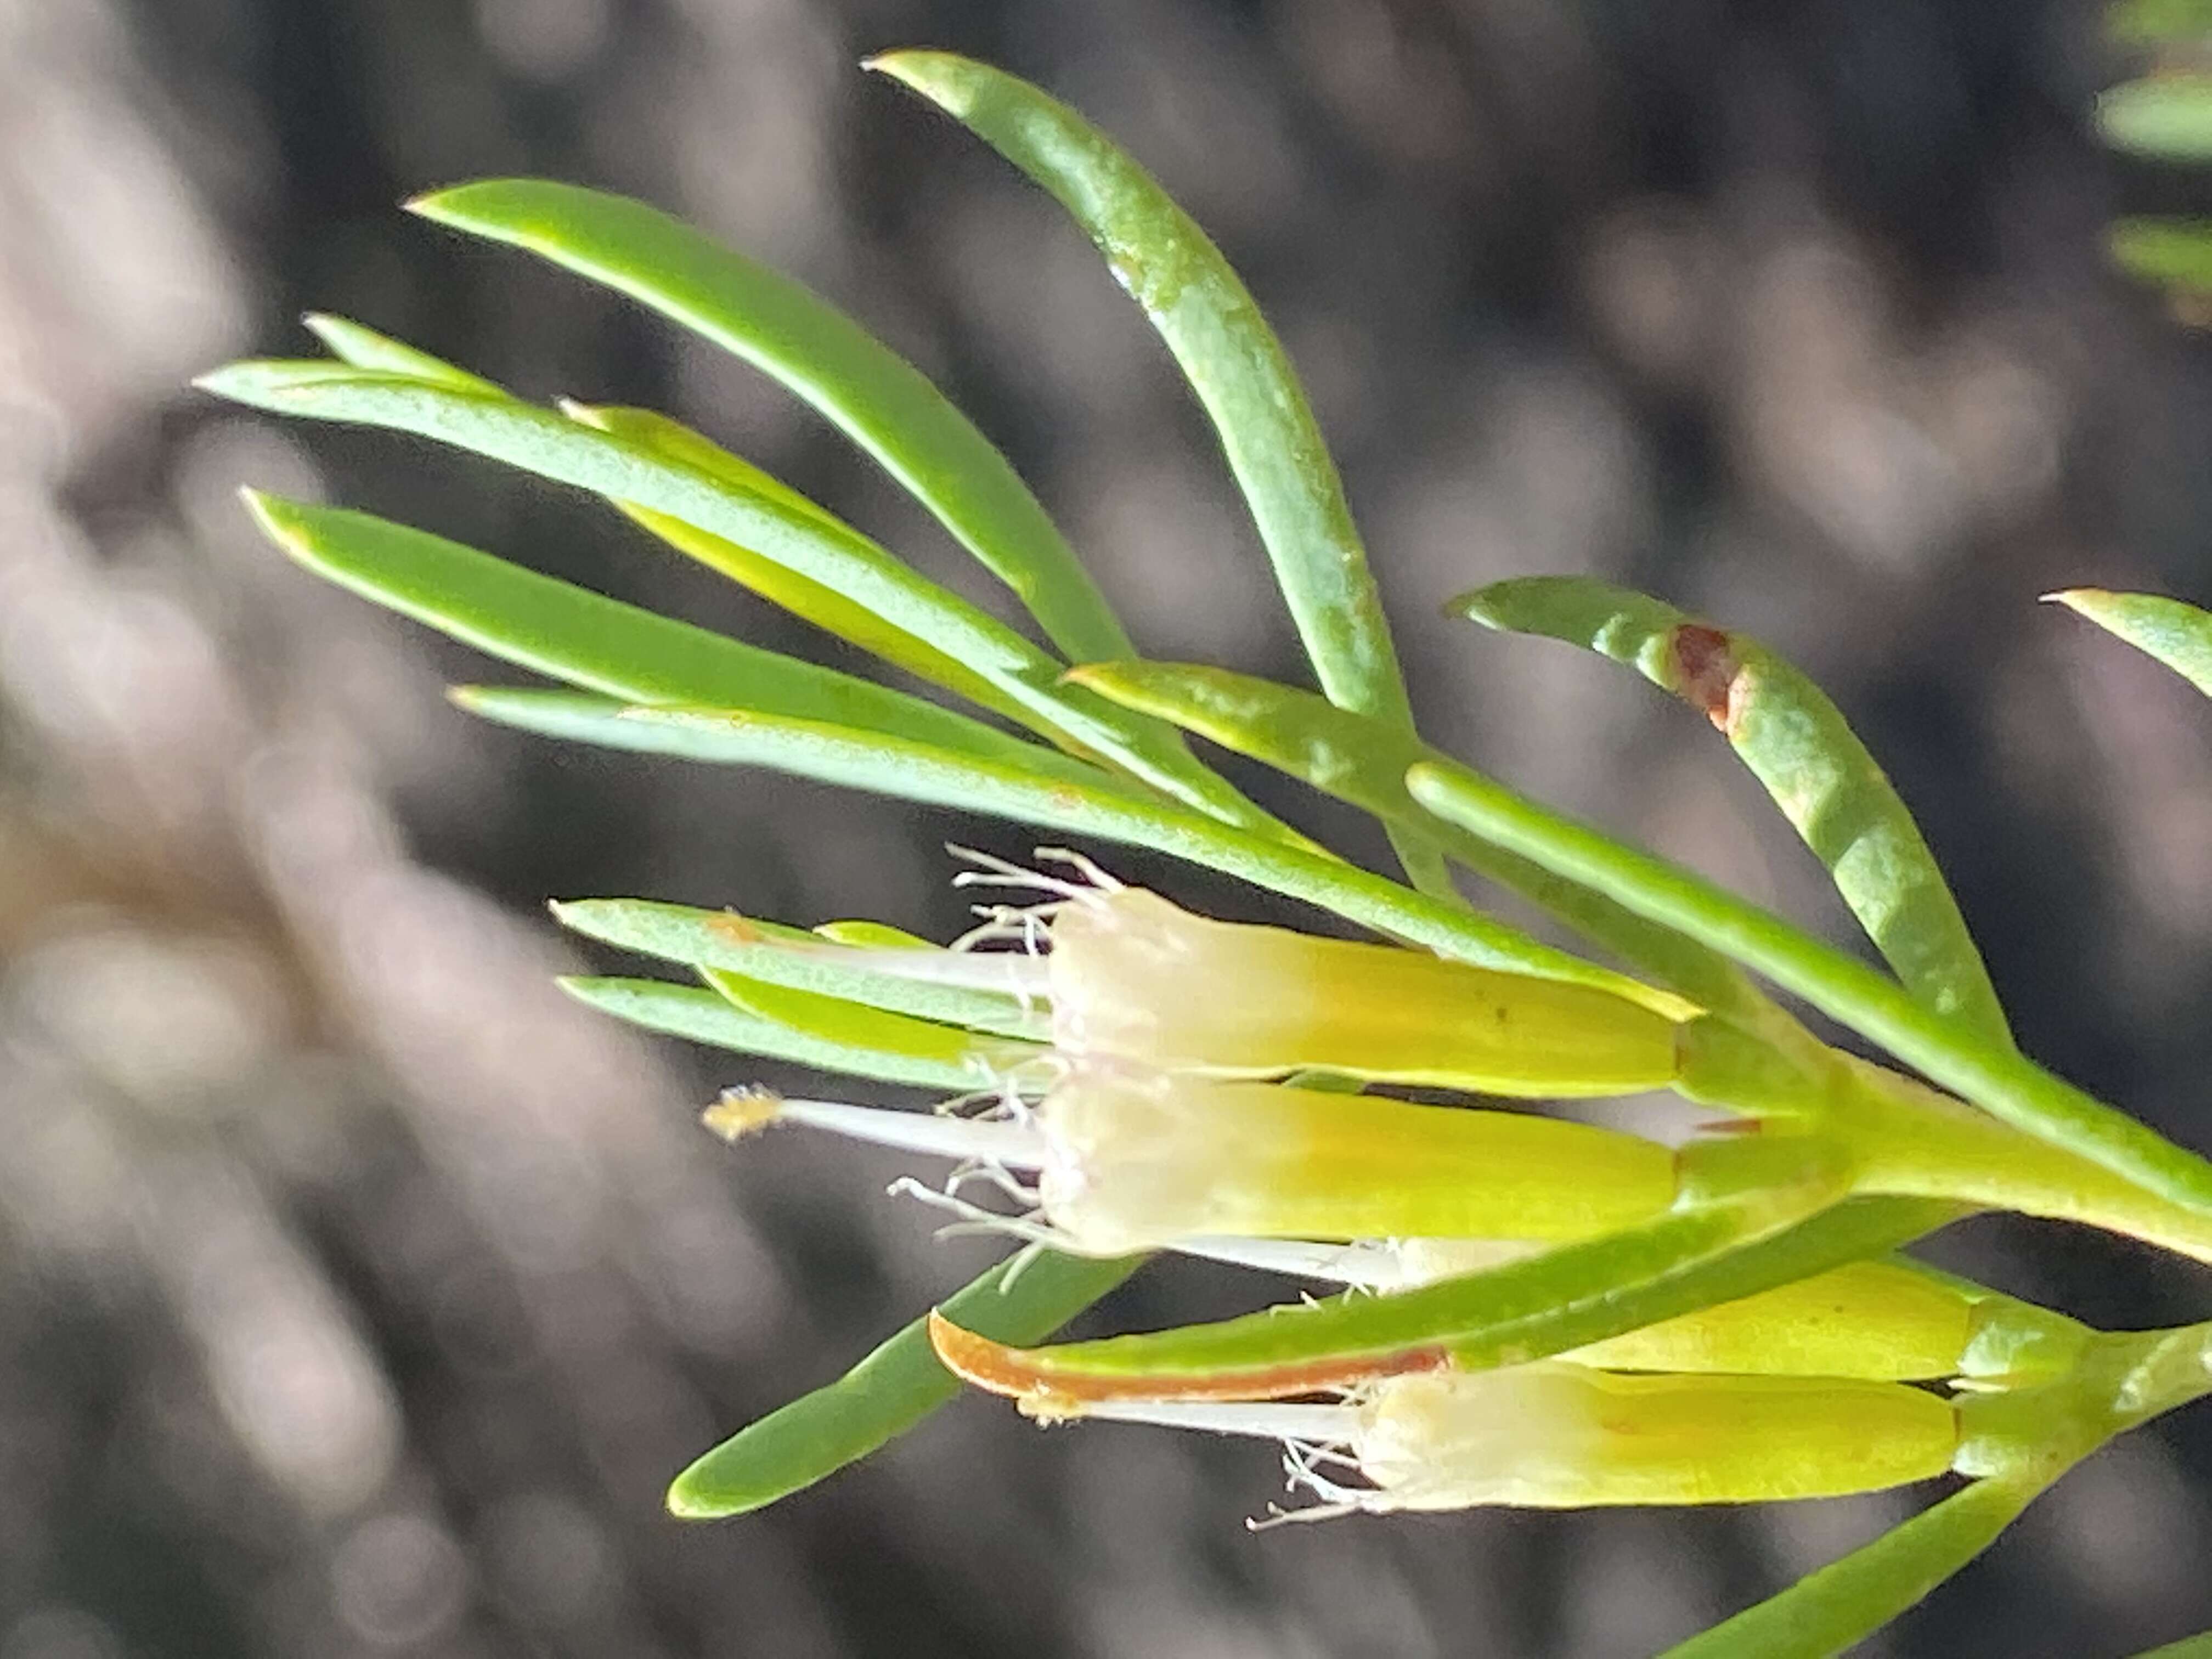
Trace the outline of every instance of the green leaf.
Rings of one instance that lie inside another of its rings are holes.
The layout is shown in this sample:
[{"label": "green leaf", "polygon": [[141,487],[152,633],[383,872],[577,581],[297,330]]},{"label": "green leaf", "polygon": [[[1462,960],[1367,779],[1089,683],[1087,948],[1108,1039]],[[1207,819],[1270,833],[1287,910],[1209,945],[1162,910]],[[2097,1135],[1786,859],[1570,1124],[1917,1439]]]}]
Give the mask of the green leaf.
[{"label": "green leaf", "polygon": [[1218,1378],[1333,1360],[1446,1346],[1455,1364],[1468,1370],[1528,1362],[1721,1303],[1740,1299],[1869,1255],[1879,1255],[1960,1217],[1963,1207],[1925,1200],[1863,1199],[1845,1201],[1791,1226],[1765,1204],[1714,1203],[1674,1212],[1647,1224],[1407,1291],[1380,1294],[1357,1292],[1192,1327],[1052,1346],[1024,1356],[1024,1371],[1045,1387],[1092,1380]]},{"label": "green leaf", "polygon": [[502,387],[443,360],[351,320],[333,315],[310,313],[302,319],[306,326],[341,362],[357,368],[392,373],[442,384],[457,390],[492,396],[507,396]]},{"label": "green leaf", "polygon": [[991,1083],[989,1066],[979,1059],[951,1059],[869,1047],[744,1011],[714,990],[652,980],[574,975],[557,981],[569,994],[605,1013],[664,1034],[745,1054],[948,1093],[965,1094]]},{"label": "green leaf", "polygon": [[830,927],[846,931],[859,924],[837,923],[817,934],[726,913],[638,899],[590,899],[553,903],[552,913],[565,927],[615,946],[696,966],[725,969],[752,980],[1003,1036],[1039,1036],[1048,1033],[1049,1016],[1024,1010],[1014,997],[962,986],[933,984],[869,969],[855,951],[824,951],[825,939],[861,948],[936,949],[926,942],[899,934],[896,940],[830,934]]},{"label": "green leaf", "polygon": [[705,981],[741,1011],[823,1045],[825,1051],[852,1055],[873,1066],[887,1058],[968,1078],[970,1088],[986,1085],[1048,1052],[1043,1044],[975,1034],[963,1028],[859,1004],[834,995],[759,981],[716,968],[699,969]]},{"label": "green leaf", "polygon": [[1656,599],[1580,577],[1534,577],[1499,582],[1451,601],[1445,608],[1490,628],[1563,640],[1620,661],[1707,714],[1833,878],[1837,890],[1912,994],[1980,1041],[2001,1047],[2013,1042],[2003,1011],[1954,896],[1915,822],[1880,767],[1829,699],[1814,684],[1756,640],[1717,629]]},{"label": "green leaf", "polygon": [[[1331,455],[1287,355],[1245,287],[1205,233],[1139,164],[1074,112],[1031,85],[988,66],[945,52],[907,51],[884,54],[868,62],[947,111],[1051,194],[1081,226],[1159,333],[1215,427],[1322,687],[1332,702],[1409,732],[1413,720],[1384,611]],[[1449,891],[1434,854],[1401,831],[1393,838],[1425,890]],[[1089,659],[1134,656],[1134,652],[1086,653]]]},{"label": "green leaf", "polygon": [[2184,73],[2157,76],[2115,86],[2100,95],[2096,105],[2096,125],[2106,143],[2123,151],[2172,162],[2197,162],[2212,160],[2212,76]]},{"label": "green leaf", "polygon": [[2115,221],[2108,231],[2108,245],[2118,263],[2138,277],[2198,292],[2212,292],[2212,221],[2166,217],[2130,217]]},{"label": "green leaf", "polygon": [[2167,1199],[2202,1210],[2212,1206],[2212,1165],[2040,1068],[2013,1050],[1976,1042],[1880,973],[1680,866],[1622,845],[1463,767],[1424,762],[1411,769],[1406,782],[1416,799],[1440,816],[1571,878],[1590,885],[1649,919],[1678,929],[1759,972],[1963,1097],[2014,1126],[2091,1159]]},{"label": "green leaf", "polygon": [[728,249],[679,221],[635,200],[548,181],[495,179],[419,197],[409,209],[441,224],[526,249],[640,301],[754,364],[813,405],[875,458],[1022,600],[1054,644],[1074,659],[1133,654],[1127,635],[1042,507],[996,448],[921,374],[842,313],[794,282]]},{"label": "green leaf", "polygon": [[1966,1486],[1873,1541],[1805,1577],[1792,1587],[1667,1651],[1662,1659],[1729,1659],[1754,1653],[1763,1659],[1823,1659],[1849,1648],[1914,1605],[1989,1547],[2041,1490],[2038,1486],[1983,1480]]},{"label": "green leaf", "polygon": [[[696,1460],[673,1482],[665,1498],[670,1513],[684,1519],[708,1520],[744,1514],[811,1486],[909,1431],[960,1392],[960,1384],[936,1361],[923,1320],[916,1320],[884,1341],[839,1379],[761,1419]],[[944,1303],[941,1310],[965,1327],[1004,1342],[1039,1341],[1126,1279],[1145,1259],[1091,1260],[1032,1248],[993,1267]]]},{"label": "green leaf", "polygon": [[2212,36],[2212,0],[2122,0],[2106,11],[2106,30],[2112,40],[2129,44],[2148,45],[2185,41],[2190,37]]},{"label": "green leaf", "polygon": [[1350,804],[1434,838],[1449,857],[1553,913],[1643,972],[1655,975],[1710,1011],[1745,1013],[1771,1007],[1729,960],[1669,929],[1656,926],[1594,891],[1434,817],[1407,794],[1403,781],[1407,769],[1419,760],[1444,758],[1416,737],[1337,708],[1309,692],[1204,665],[1135,662],[1085,665],[1069,676],[1114,702],[1164,719],[1243,755],[1260,760]]},{"label": "green leaf", "polygon": [[366,514],[312,506],[248,490],[244,498],[263,531],[279,548],[307,568],[366,598],[495,656],[584,689],[632,702],[758,709],[895,733],[1056,776],[1092,780],[1107,789],[1123,787],[1113,776],[905,693],[740,641],[610,599],[453,542]]},{"label": "green leaf", "polygon": [[2115,592],[2094,589],[2076,589],[2051,594],[2046,598],[2066,606],[2185,678],[2201,692],[2212,696],[2212,614],[2177,600],[2149,594]]},{"label": "green leaf", "polygon": [[1678,1018],[1688,1011],[1680,1000],[1548,946],[1499,921],[1437,901],[1330,858],[1243,831],[1170,805],[1049,778],[934,747],[820,723],[775,716],[632,708],[572,694],[476,687],[453,693],[459,706],[500,722],[558,738],[717,763],[759,765],[846,787],[1145,848],[1194,862],[1317,906],[1363,926],[1471,963],[1595,986]]},{"label": "green leaf", "polygon": [[787,566],[966,665],[1075,745],[1106,757],[1164,792],[1229,819],[1291,835],[1190,757],[1174,734],[1136,723],[1093,696],[1058,686],[1061,665],[1011,629],[915,572],[874,544],[820,514],[793,506],[787,491],[755,491],[550,412],[509,398],[465,392],[442,384],[337,364],[250,362],[230,365],[198,381],[206,391],[274,412],[390,428],[434,439],[605,496],[663,512]]},{"label": "green leaf", "polygon": [[[660,540],[819,628],[922,679],[1024,726],[1038,725],[1030,710],[960,662],[841,594],[751,550],[660,512],[618,501],[617,507]],[[652,410],[564,404],[572,418],[720,477],[739,489],[780,495],[796,508],[817,514],[839,534],[859,534],[806,498],[689,428]],[[1055,729],[1045,723],[1045,736],[1057,736]]]},{"label": "green leaf", "polygon": [[2133,1659],[2212,1659],[2212,1631],[2183,1638],[2135,1656]]}]

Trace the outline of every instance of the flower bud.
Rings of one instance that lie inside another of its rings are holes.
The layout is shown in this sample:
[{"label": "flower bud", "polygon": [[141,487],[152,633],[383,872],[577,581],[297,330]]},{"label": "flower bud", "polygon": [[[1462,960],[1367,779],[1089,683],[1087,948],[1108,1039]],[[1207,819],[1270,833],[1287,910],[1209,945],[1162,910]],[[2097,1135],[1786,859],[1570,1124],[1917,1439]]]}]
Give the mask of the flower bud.
[{"label": "flower bud", "polygon": [[1057,908],[1047,971],[1056,1047],[1073,1054],[1116,1056],[1163,1069],[1259,1077],[1313,1067],[1378,1080],[1521,1097],[1616,1096],[1666,1085],[1676,1076],[1675,1022],[1639,1004],[1591,986],[1476,968],[1415,950],[1325,939],[1271,927],[1226,923],[1196,916],[1142,889],[1091,890]]}]

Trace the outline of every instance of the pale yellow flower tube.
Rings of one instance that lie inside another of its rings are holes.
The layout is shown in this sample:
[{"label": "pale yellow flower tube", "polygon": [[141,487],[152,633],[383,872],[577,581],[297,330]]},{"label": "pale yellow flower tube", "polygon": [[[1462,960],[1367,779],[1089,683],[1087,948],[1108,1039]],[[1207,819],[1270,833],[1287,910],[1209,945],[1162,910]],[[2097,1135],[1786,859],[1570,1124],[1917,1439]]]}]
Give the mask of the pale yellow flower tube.
[{"label": "pale yellow flower tube", "polygon": [[1055,1087],[1035,1112],[1048,1149],[1040,1182],[1042,1212],[1076,1250],[1109,1255],[1157,1247],[1194,1234],[1324,1239],[1402,1237],[1559,1240],[1589,1237],[1655,1218],[1674,1201],[1674,1157],[1667,1147],[1614,1131],[1526,1114],[1440,1107],[1255,1083],[1213,1080],[1084,1066]]},{"label": "pale yellow flower tube", "polygon": [[1036,1174],[1037,1215],[1056,1247],[1105,1257],[1170,1246],[1203,1236],[1340,1241],[1374,1237],[1581,1239],[1650,1220],[1668,1209],[1677,1194],[1674,1153],[1667,1147],[1615,1131],[1516,1112],[1474,1109],[1079,1063],[1033,1108],[982,1120],[733,1091],[708,1114],[708,1125],[732,1139],[776,1121],[798,1122],[917,1152]]},{"label": "pale yellow flower tube", "polygon": [[1443,1371],[1383,1378],[1364,1388],[1359,1401],[1332,1406],[1030,1399],[1024,1408],[1045,1419],[1096,1418],[1252,1435],[1328,1449],[1372,1486],[1343,1486],[1302,1464],[1302,1481],[1327,1501],[1319,1513],[1504,1507],[1558,1508],[1758,1502],[1838,1496],[1931,1479],[1950,1471],[1961,1442],[1956,1411],[1944,1397],[1901,1383],[1791,1376],[1620,1375],[1559,1361],[1468,1374]]},{"label": "pale yellow flower tube", "polygon": [[1095,890],[1060,907],[1053,921],[1047,974],[1056,1047],[1073,1055],[1112,1055],[1163,1069],[1261,1078],[1313,1067],[1378,1080],[1527,1097],[1621,1095],[1667,1085],[1677,1076],[1676,1022],[1634,1002],[1591,987],[1472,967],[1415,950],[1325,939],[1277,927],[1226,923],[1194,915],[1142,889]]}]

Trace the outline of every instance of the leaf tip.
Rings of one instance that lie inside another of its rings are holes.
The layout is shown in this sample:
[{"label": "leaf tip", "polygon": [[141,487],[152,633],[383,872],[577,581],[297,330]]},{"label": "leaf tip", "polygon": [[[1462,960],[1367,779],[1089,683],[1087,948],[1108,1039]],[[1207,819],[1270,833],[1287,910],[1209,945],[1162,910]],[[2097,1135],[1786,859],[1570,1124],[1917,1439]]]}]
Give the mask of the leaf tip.
[{"label": "leaf tip", "polygon": [[907,48],[874,54],[862,61],[862,67],[869,72],[889,76],[958,118],[970,100],[962,85],[963,71],[976,67],[959,55],[941,50]]},{"label": "leaf tip", "polygon": [[732,1493],[726,1470],[721,1467],[731,1443],[726,1442],[699,1455],[674,1478],[663,1498],[667,1513],[675,1519],[690,1522],[706,1522],[730,1518],[761,1506],[759,1503]]}]

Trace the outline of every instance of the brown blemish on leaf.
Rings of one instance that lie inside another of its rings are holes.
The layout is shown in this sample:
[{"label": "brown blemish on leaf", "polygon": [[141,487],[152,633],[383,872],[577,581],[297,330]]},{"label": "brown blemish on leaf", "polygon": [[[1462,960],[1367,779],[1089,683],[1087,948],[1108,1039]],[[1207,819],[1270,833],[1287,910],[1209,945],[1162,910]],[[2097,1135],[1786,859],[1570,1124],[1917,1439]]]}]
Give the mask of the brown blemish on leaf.
[{"label": "brown blemish on leaf", "polygon": [[1701,708],[1717,727],[1732,737],[1740,710],[1738,694],[1741,684],[1741,666],[1728,634],[1701,623],[1684,623],[1674,629],[1668,648],[1675,691],[1695,707]]},{"label": "brown blemish on leaf", "polygon": [[715,915],[708,924],[710,929],[743,945],[752,945],[763,942],[764,936],[756,926],[744,916],[736,912],[726,911]]},{"label": "brown blemish on leaf", "polygon": [[957,1326],[933,1310],[928,1322],[928,1335],[938,1358],[952,1373],[974,1385],[1024,1403],[1024,1408],[1048,1419],[1079,1415],[1083,1402],[1115,1399],[1245,1401],[1288,1398],[1345,1389],[1383,1377],[1447,1370],[1450,1358],[1442,1347],[1415,1348],[1392,1354],[1334,1357],[1293,1364],[1179,1376],[1090,1375],[1058,1369],[1050,1349],[1012,1348]]}]

